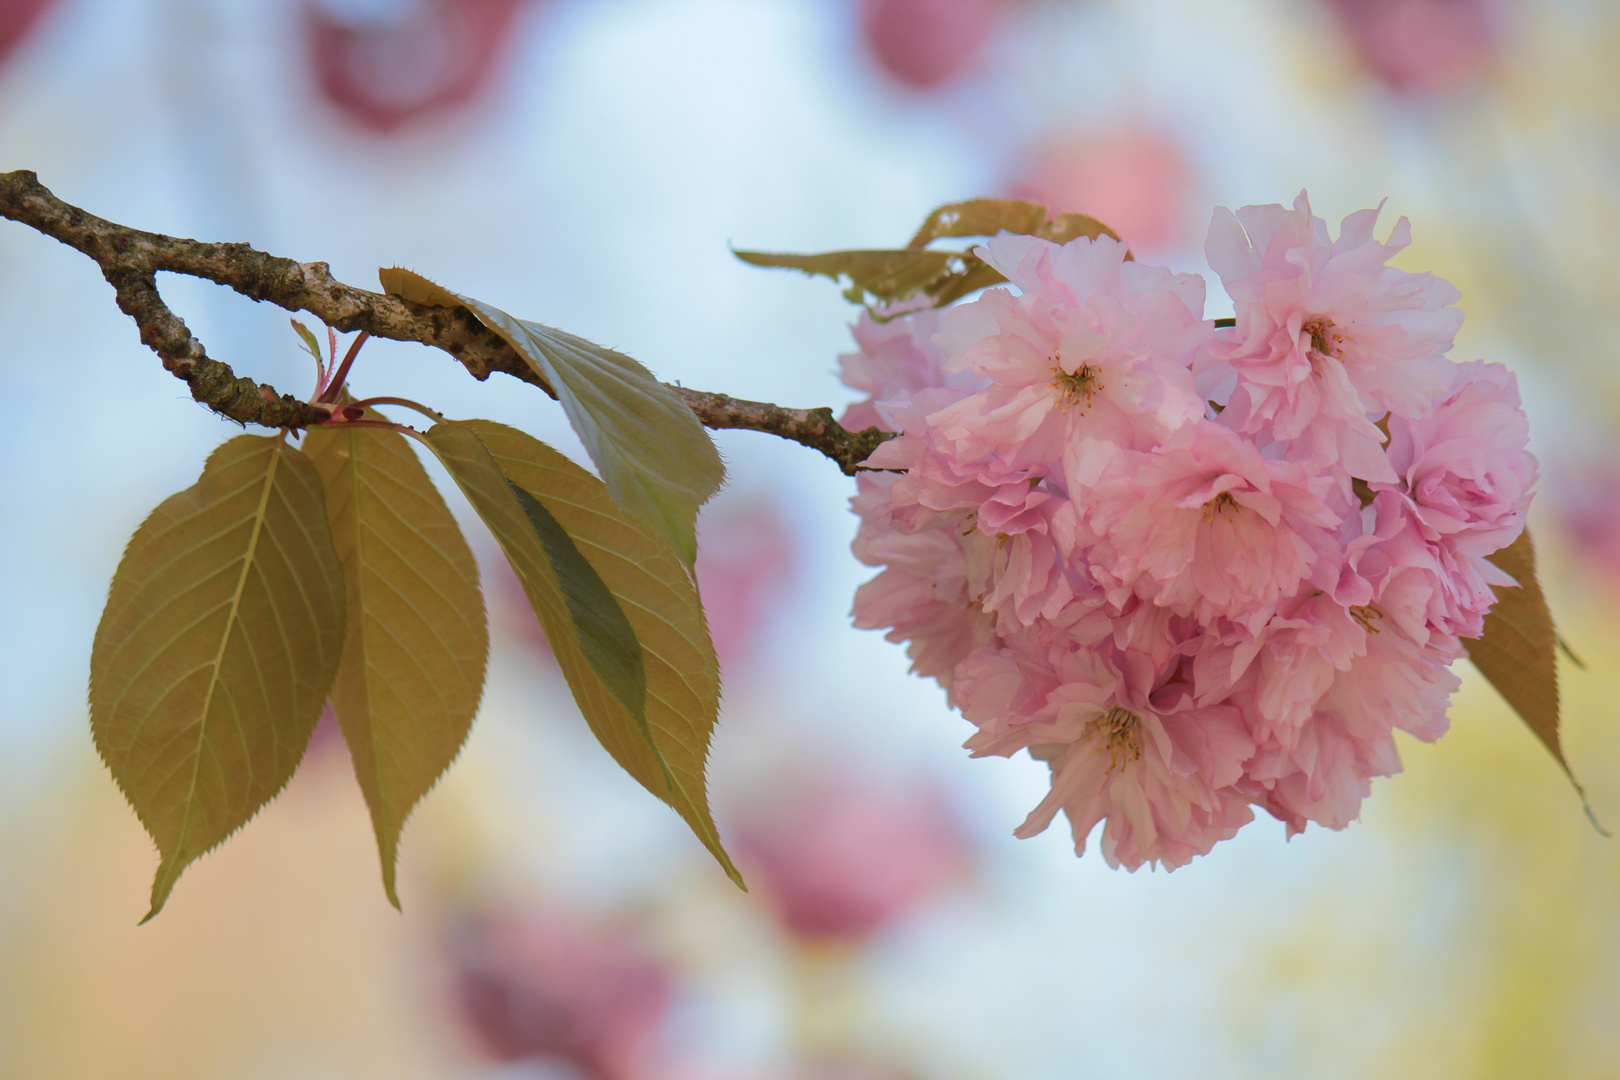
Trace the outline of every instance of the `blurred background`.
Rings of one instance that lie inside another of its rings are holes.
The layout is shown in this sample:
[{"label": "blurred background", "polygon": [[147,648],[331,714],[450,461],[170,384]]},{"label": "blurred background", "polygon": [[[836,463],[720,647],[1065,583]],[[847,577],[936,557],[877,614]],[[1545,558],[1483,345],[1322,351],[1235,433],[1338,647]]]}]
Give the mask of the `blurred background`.
[{"label": "blurred background", "polygon": [[[1294,839],[1266,819],[1175,874],[1112,872],[1095,853],[1077,861],[1063,826],[1025,842],[1010,834],[1048,785],[1037,762],[965,759],[966,725],[878,634],[851,630],[850,482],[816,454],[758,433],[719,433],[732,481],[703,514],[700,571],[727,683],[709,774],[721,830],[755,888],[737,893],[672,814],[621,774],[590,739],[493,544],[454,496],[480,554],[494,635],[491,678],[471,741],[404,833],[400,915],[382,897],[368,823],[340,737],[321,733],[293,785],[235,838],[189,869],[161,918],[137,929],[156,855],[92,751],[83,699],[90,641],[121,546],[152,505],[193,481],[209,448],[233,433],[160,370],[89,260],[22,227],[0,221],[0,1067],[8,1079],[1038,1080],[1158,1077],[1620,1078],[1620,844],[1594,832],[1553,761],[1470,669],[1439,744],[1402,743],[1406,773],[1377,783],[1359,824]],[[1620,332],[1620,6],[1591,0],[0,0],[0,169],[33,168],[61,196],[114,221],[330,262],[339,278],[364,286],[390,264],[635,355],[666,380],[784,404],[840,406],[852,396],[833,375],[853,314],[829,283],[744,267],[727,246],[793,251],[900,245],[933,205],[978,194],[1016,194],[1110,221],[1146,260],[1204,273],[1201,240],[1212,206],[1289,201],[1303,186],[1328,220],[1378,202],[1413,219],[1415,242],[1398,263],[1453,279],[1469,316],[1455,356],[1508,361],[1523,380],[1543,479],[1533,518],[1555,615],[1588,670],[1564,667],[1566,750],[1600,817],[1620,825]],[[377,340],[361,356],[355,385],[521,426],[582,457],[556,406],[510,379],[477,384],[441,353]],[[294,393],[314,378],[285,317],[206,283],[164,277],[165,294],[219,359]]]}]

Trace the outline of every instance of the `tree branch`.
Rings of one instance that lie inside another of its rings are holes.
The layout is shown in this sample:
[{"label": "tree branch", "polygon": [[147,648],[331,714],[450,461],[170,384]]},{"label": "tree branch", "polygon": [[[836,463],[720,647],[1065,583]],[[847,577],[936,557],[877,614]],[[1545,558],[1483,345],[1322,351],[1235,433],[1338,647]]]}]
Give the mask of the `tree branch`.
[{"label": "tree branch", "polygon": [[[374,336],[420,343],[445,350],[480,381],[499,371],[531,384],[555,398],[555,391],[504,341],[463,308],[424,306],[338,282],[325,262],[301,263],[255,250],[244,243],[210,243],[146,232],[109,222],[57,198],[28,170],[0,173],[0,215],[29,226],[92,258],[115,290],[117,305],[137,323],[141,341],[157,354],[167,370],[187,383],[195,399],[238,423],[280,428],[302,428],[325,422],[329,410],[236,375],[228,364],[210,358],[183,321],[164,302],[156,286],[156,272],[171,272],[209,280],[256,301],[267,301],[290,311],[306,311],[342,333],[364,330]],[[821,451],[848,474],[891,434],[872,427],[852,434],[835,422],[830,409],[792,409],[672,386],[708,428],[743,428],[771,433]]]},{"label": "tree branch", "polygon": [[705,426],[714,429],[749,429],[778,435],[819,451],[836,462],[847,475],[856,475],[858,465],[894,434],[873,426],[858,432],[850,432],[837,423],[830,408],[792,409],[771,404],[733,398],[723,394],[697,391],[674,385],[670,387],[690,406]]}]

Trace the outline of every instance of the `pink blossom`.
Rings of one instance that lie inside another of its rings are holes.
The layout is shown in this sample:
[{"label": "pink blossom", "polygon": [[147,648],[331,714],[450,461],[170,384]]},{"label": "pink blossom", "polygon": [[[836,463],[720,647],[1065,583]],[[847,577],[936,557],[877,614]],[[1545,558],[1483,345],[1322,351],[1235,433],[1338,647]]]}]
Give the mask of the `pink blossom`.
[{"label": "pink blossom", "polygon": [[854,544],[855,557],[868,564],[887,568],[857,590],[854,605],[855,624],[867,628],[891,628],[888,636],[891,641],[907,641],[917,675],[944,678],[975,644],[991,638],[995,620],[981,611],[968,596],[966,559],[961,528],[941,527],[902,532],[894,527],[889,511],[890,495],[895,482],[894,474],[865,474],[859,478],[860,491],[853,503],[864,522]]},{"label": "pink blossom", "polygon": [[1498,365],[1454,363],[1445,355],[1460,319],[1449,284],[1385,265],[1406,240],[1404,219],[1387,245],[1371,240],[1377,210],[1350,215],[1335,242],[1301,197],[1293,211],[1272,205],[1216,214],[1208,251],[1236,303],[1237,326],[1213,335],[1199,279],[1126,261],[1117,242],[998,236],[977,250],[1012,283],[941,313],[919,311],[856,330],[861,351],[844,359],[847,377],[870,395],[848,412],[899,432],[869,462],[891,472],[860,477],[856,555],[882,571],[856,593],[855,622],[907,643],[917,671],[937,679],[974,730],[966,745],[975,756],[1027,752],[1052,767],[1052,788],[1016,833],[1041,832],[1062,810],[1082,851],[1094,829],[1111,864],[1179,866],[1239,829],[1260,806],[1298,832],[1309,820],[1338,829],[1355,819],[1373,778],[1399,771],[1394,729],[1432,740],[1443,732],[1462,638],[1479,634],[1498,587],[1514,583],[1486,558],[1518,536],[1536,476],[1515,381]]},{"label": "pink blossom", "polygon": [[1242,699],[1256,739],[1275,738],[1288,745],[1298,730],[1308,724],[1328,689],[1367,649],[1369,609],[1345,606],[1327,594],[1313,590],[1291,598],[1259,633],[1230,635],[1227,640],[1214,642],[1196,657],[1200,696],[1205,700]]},{"label": "pink blossom", "polygon": [[1148,658],[1124,654],[1121,674],[1117,676],[1093,654],[1070,654],[1060,672],[1066,679],[1050,694],[1044,712],[1019,730],[1032,757],[1048,762],[1053,774],[1052,790],[1014,833],[1025,838],[1044,830],[1061,808],[1069,820],[1078,853],[1083,853],[1090,831],[1104,821],[1100,847],[1109,864],[1133,869],[1152,861],[1173,869],[1229,837],[1252,818],[1247,799],[1232,787],[1255,748],[1238,709],[1230,706],[1197,707],[1184,687],[1168,683],[1153,691],[1153,666]]},{"label": "pink blossom", "polygon": [[882,323],[865,313],[853,329],[859,350],[839,356],[843,381],[849,386],[866,392],[870,397],[849,407],[839,422],[853,432],[873,425],[891,431],[900,430],[900,425],[884,406],[903,407],[921,390],[943,387],[977,390],[985,380],[970,375],[964,378],[944,371],[945,353],[933,340],[942,313],[934,309],[925,309]]},{"label": "pink blossom", "polygon": [[1450,392],[1428,416],[1418,419],[1390,418],[1389,460],[1410,497],[1416,522],[1426,541],[1442,542],[1460,554],[1481,557],[1508,545],[1520,534],[1536,476],[1536,460],[1525,451],[1529,426],[1520,404],[1515,377],[1503,366],[1475,361],[1457,366]]},{"label": "pink blossom", "polygon": [[1434,634],[1428,642],[1418,642],[1388,626],[1376,607],[1363,613],[1368,629],[1365,652],[1353,660],[1349,668],[1340,674],[1318,704],[1321,712],[1339,715],[1348,733],[1365,738],[1380,736],[1394,726],[1429,742],[1439,737],[1448,727],[1446,711],[1451,695],[1461,684],[1449,667],[1463,652],[1461,642],[1455,637]]},{"label": "pink blossom", "polygon": [[1337,240],[1330,240],[1325,221],[1312,215],[1303,191],[1290,212],[1279,205],[1244,207],[1236,214],[1219,207],[1212,221],[1205,252],[1235,302],[1236,328],[1224,332],[1199,363],[1202,387],[1231,386],[1227,421],[1245,434],[1269,430],[1277,440],[1303,440],[1307,457],[1327,465],[1342,463],[1350,475],[1370,480],[1391,479],[1380,451],[1384,436],[1372,422],[1387,413],[1406,418],[1422,417],[1451,382],[1451,365],[1445,356],[1462,318],[1455,288],[1432,275],[1405,273],[1384,264],[1410,241],[1407,219],[1399,219],[1387,244],[1371,239],[1378,210],[1360,211],[1345,218]]},{"label": "pink blossom", "polygon": [[1361,802],[1370,792],[1372,777],[1395,775],[1402,767],[1390,733],[1356,739],[1346,731],[1342,718],[1324,712],[1299,731],[1295,745],[1285,748],[1274,739],[1260,745],[1246,770],[1243,785],[1253,802],[1285,823],[1290,836],[1300,833],[1311,820],[1330,828],[1343,829],[1358,816]]},{"label": "pink blossom", "polygon": [[1159,606],[1207,620],[1221,616],[1258,625],[1305,581],[1332,572],[1335,546],[1328,530],[1339,523],[1323,500],[1329,482],[1309,476],[1299,464],[1263,458],[1252,444],[1219,424],[1203,421],[1189,427],[1176,443],[1153,452],[1120,454],[1109,474],[1090,493],[1089,525],[1101,541],[1090,556],[1090,566],[1119,604],[1132,593]]},{"label": "pink blossom", "polygon": [[1187,685],[1170,678],[1145,655],[1100,647],[1052,650],[1050,665],[1034,661],[1026,648],[978,649],[958,668],[953,700],[980,729],[966,744],[975,755],[1009,755],[1025,749],[1053,770],[1053,788],[1015,833],[1027,837],[1044,830],[1060,809],[1068,816],[1078,853],[1099,821],[1106,821],[1100,845],[1108,862],[1134,869],[1148,861],[1178,867],[1251,819],[1246,798],[1231,788],[1254,747],[1239,710],[1230,707],[1200,708],[1192,701]]},{"label": "pink blossom", "polygon": [[1529,433],[1512,375],[1500,366],[1475,362],[1458,366],[1451,390],[1428,417],[1415,420],[1391,418],[1389,459],[1398,476],[1397,482],[1374,484],[1375,531],[1349,545],[1346,556],[1355,576],[1341,583],[1340,595],[1349,595],[1349,581],[1364,580],[1357,603],[1377,602],[1420,644],[1429,637],[1417,625],[1444,636],[1478,637],[1484,616],[1496,598],[1492,587],[1516,584],[1485,557],[1510,543],[1520,534],[1536,476],[1535,459],[1524,449]]},{"label": "pink blossom", "polygon": [[1060,245],[1032,237],[1002,234],[975,250],[1023,292],[1017,296],[1004,289],[989,290],[978,301],[947,311],[936,339],[949,355],[947,370],[969,370],[989,381],[987,388],[927,417],[931,442],[964,464],[986,458],[1014,468],[1063,459],[1066,451],[1089,437],[1129,447],[1144,446],[1204,414],[1187,366],[1193,354],[1208,339],[1210,324],[1202,320],[1203,290],[1201,279],[1125,261],[1126,246],[1106,237]]}]

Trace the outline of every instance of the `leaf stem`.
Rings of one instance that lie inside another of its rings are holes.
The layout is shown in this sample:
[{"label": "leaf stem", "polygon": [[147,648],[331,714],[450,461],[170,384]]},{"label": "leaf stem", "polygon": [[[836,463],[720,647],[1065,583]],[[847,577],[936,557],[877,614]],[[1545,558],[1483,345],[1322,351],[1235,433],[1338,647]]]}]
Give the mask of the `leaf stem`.
[{"label": "leaf stem", "polygon": [[362,346],[370,336],[370,332],[363,329],[351,345],[337,370],[333,375],[325,390],[317,400],[320,403],[334,403],[342,390],[349,372]]},{"label": "leaf stem", "polygon": [[412,409],[428,417],[436,422],[441,422],[445,419],[442,414],[422,404],[406,398],[389,396],[375,396],[349,403],[350,407],[365,407],[377,405],[393,405]]},{"label": "leaf stem", "polygon": [[345,428],[356,428],[361,427],[386,429],[409,435],[420,435],[418,431],[410,426],[384,420],[364,419],[354,420],[331,420],[323,424],[314,426]]}]

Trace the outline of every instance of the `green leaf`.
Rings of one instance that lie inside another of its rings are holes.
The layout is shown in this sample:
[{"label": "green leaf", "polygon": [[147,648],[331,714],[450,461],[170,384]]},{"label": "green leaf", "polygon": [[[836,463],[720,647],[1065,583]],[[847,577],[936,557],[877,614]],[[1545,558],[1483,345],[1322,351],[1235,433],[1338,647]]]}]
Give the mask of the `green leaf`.
[{"label": "green leaf", "polygon": [[334,426],[309,429],[304,449],[321,473],[334,544],[343,566],[348,612],[347,635],[332,699],[372,821],[378,844],[385,893],[399,907],[395,878],[399,835],[409,814],[456,757],[470,729],[484,684],[488,637],[476,563],[460,529],[403,435],[384,429]]},{"label": "green leaf", "polygon": [[[743,261],[759,267],[794,269],[848,283],[843,295],[853,302],[871,305],[896,303],[921,293],[932,296],[962,273],[969,264],[984,265],[975,256],[952,252],[904,249],[900,250],[855,250],[806,255],[768,253],[738,250],[733,253]],[[1006,280],[997,273],[995,281]]]},{"label": "green leaf", "polygon": [[305,347],[315,359],[318,366],[323,367],[327,359],[322,354],[318,340],[314,334],[306,326],[296,319],[290,319],[291,324],[300,337]]},{"label": "green leaf", "polygon": [[379,279],[386,293],[420,305],[451,307],[465,306],[466,302],[462,297],[413,272],[402,268],[379,268]]},{"label": "green leaf", "polygon": [[485,518],[511,557],[578,703],[594,734],[619,764],[652,793],[673,806],[738,885],[743,883],[722,847],[707,804],[705,762],[719,703],[719,671],[696,589],[682,564],[659,539],[618,509],[602,482],[561,454],[517,430],[484,420],[435,426],[426,436],[444,447],[440,459],[470,461],[486,453],[506,483],[528,493],[561,526],[611,590],[640,643],[646,676],[645,723],[637,723],[619,698],[604,687],[595,667],[585,658],[540,573],[524,571],[535,559],[523,549],[533,543],[498,504],[496,484],[482,476],[485,465],[462,465],[471,486],[492,510]]},{"label": "green leaf", "polygon": [[[1062,244],[1083,236],[1095,239],[1100,236],[1107,236],[1115,240],[1123,242],[1121,237],[1112,229],[1098,219],[1080,213],[1062,213],[1047,223],[1036,233],[1044,238]],[[1128,251],[1125,257],[1129,261],[1133,256]]]},{"label": "green leaf", "polygon": [[1041,204],[1014,199],[977,198],[941,206],[932,212],[908,244],[908,248],[922,248],[941,237],[992,236],[1002,231],[1032,235],[1038,235],[1046,224],[1047,208]]},{"label": "green leaf", "polygon": [[683,567],[660,541],[618,510],[601,481],[551,447],[518,430],[488,421],[469,421],[510,481],[543,500],[612,590],[632,624],[645,656],[648,685],[646,711],[654,758],[611,717],[587,717],[599,739],[625,769],[676,809],[739,885],[743,884],[721,845],[707,804],[705,766],[720,699],[720,674],[698,591]]},{"label": "green leaf", "polygon": [[147,920],[158,914],[184,867],[243,825],[286,784],[300,760],[336,674],[344,637],[344,584],[328,525],[320,475],[306,457],[279,437],[241,435],[214,450],[196,484],[161,503],[133,535],[114,578],[91,653],[90,718],[97,749],[161,852]]},{"label": "green leaf", "polygon": [[1482,637],[1464,642],[1471,660],[1556,759],[1585,803],[1585,794],[1564,757],[1559,736],[1560,705],[1555,653],[1559,646],[1550,611],[1537,578],[1533,543],[1527,529],[1512,544],[1487,557],[1492,563],[1519,582],[1519,587],[1496,587],[1497,601],[1485,617]]},{"label": "green leaf", "polygon": [[938,238],[992,236],[1002,232],[1038,236],[1061,244],[1083,236],[1095,239],[1101,235],[1120,241],[1119,235],[1099,220],[1083,214],[1065,213],[1048,220],[1048,208],[1041,204],[1014,199],[977,198],[943,206],[933,211],[908,244],[909,249],[923,248]]},{"label": "green leaf", "polygon": [[580,645],[590,665],[636,723],[644,738],[656,747],[646,721],[646,675],[641,645],[615,596],[558,521],[535,496],[508,478],[508,486],[540,539],[561,587]]},{"label": "green leaf", "polygon": [[690,408],[635,360],[564,331],[512,316],[486,303],[451,292],[409,271],[392,267],[378,272],[386,291],[417,303],[465,307],[502,338],[555,389],[567,416],[597,466],[616,504],[665,540],[690,568],[696,556],[695,521],[698,508],[717,491],[725,476],[717,450]]},{"label": "green leaf", "polygon": [[[903,301],[920,294],[927,295],[937,308],[973,292],[1006,281],[1005,277],[971,252],[930,250],[926,247],[939,238],[989,236],[1002,232],[1033,235],[1061,243],[1081,237],[1108,236],[1118,241],[1118,235],[1101,222],[1084,214],[1066,213],[1048,221],[1046,206],[1017,199],[978,198],[941,206],[930,214],[904,250],[856,250],[807,255],[734,251],[735,256],[755,266],[794,269],[848,282],[844,297],[873,309]],[[893,316],[872,309],[873,316],[881,320]]]},{"label": "green leaf", "polygon": [[[656,751],[645,715],[646,681],[642,648],[610,588],[540,501],[507,479],[477,431],[467,423],[448,421],[434,425],[423,437],[494,534],[521,581],[575,695],[598,688],[608,692],[646,745]],[[562,664],[564,652],[583,664]]]},{"label": "green leaf", "polygon": [[578,684],[566,664],[563,670],[577,699],[583,685],[607,689],[650,747],[654,740],[646,724],[646,673],[641,644],[613,593],[544,505],[504,475],[476,430],[461,421],[445,421],[430,428],[423,437],[496,538],[523,585],[555,654],[575,650],[594,679]]},{"label": "green leaf", "polygon": [[929,292],[935,306],[943,306],[978,290],[1004,282],[1006,278],[998,271],[975,256],[964,256],[963,269],[936,284]]}]

